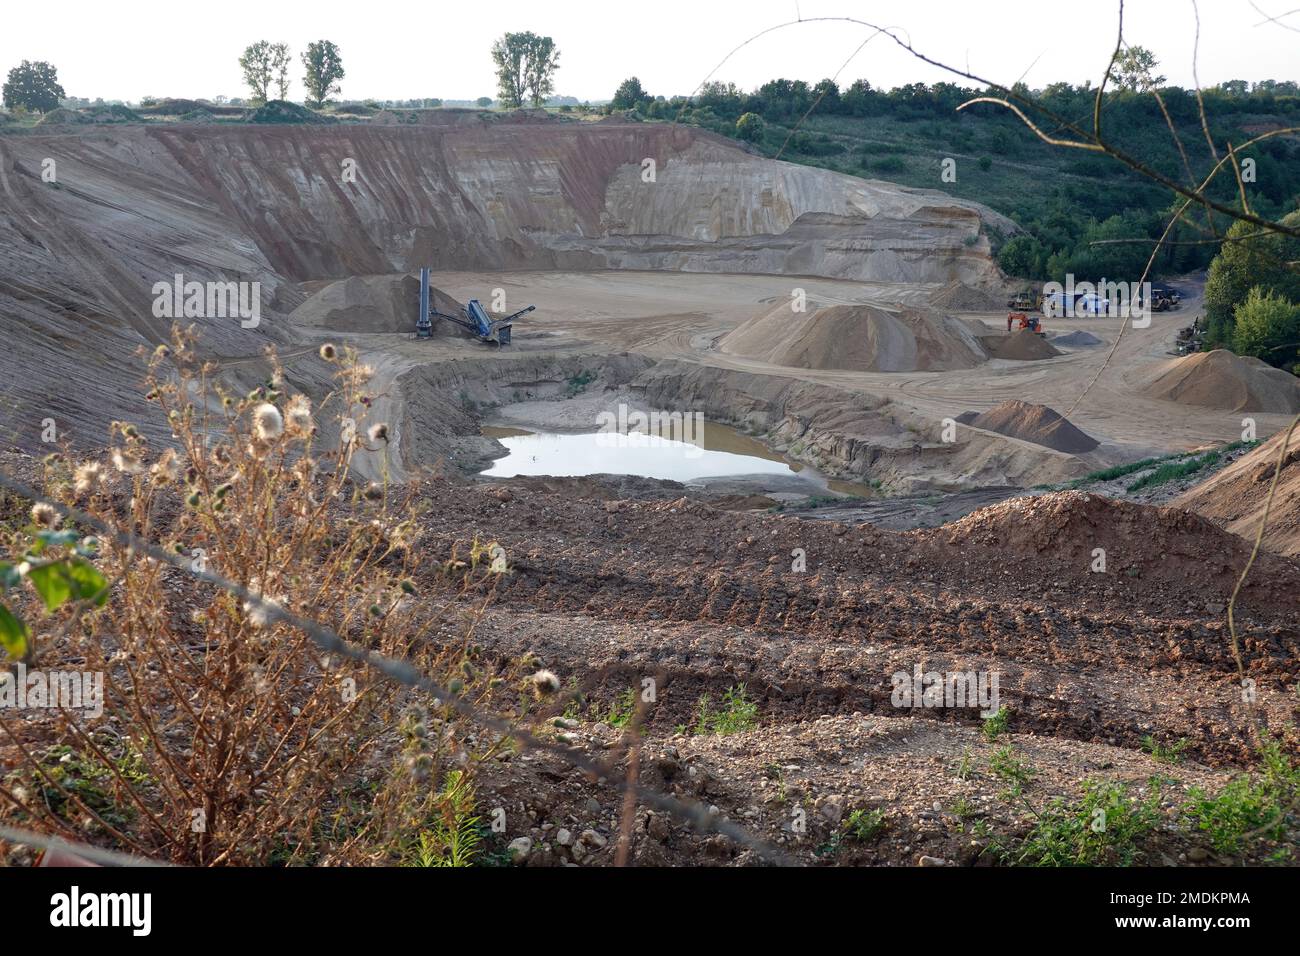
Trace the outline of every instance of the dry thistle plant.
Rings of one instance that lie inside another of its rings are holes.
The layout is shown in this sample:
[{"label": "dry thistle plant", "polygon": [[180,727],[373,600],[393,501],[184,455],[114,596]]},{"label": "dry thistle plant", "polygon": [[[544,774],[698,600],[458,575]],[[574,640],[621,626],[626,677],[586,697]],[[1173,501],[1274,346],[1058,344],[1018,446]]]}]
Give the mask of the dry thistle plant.
[{"label": "dry thistle plant", "polygon": [[[71,601],[43,619],[34,597],[16,608],[35,624],[26,654],[31,665],[103,673],[105,709],[98,720],[56,710],[14,722],[0,711],[0,746],[17,752],[19,769],[0,782],[0,816],[57,834],[194,865],[340,862],[462,865],[473,860],[478,842],[473,780],[475,768],[501,741],[479,742],[445,701],[421,700],[352,662],[331,659],[265,607],[113,542],[69,533],[41,546],[47,559],[72,550],[91,556],[107,587],[97,600]],[[336,388],[315,407],[304,395],[287,395],[281,366],[268,350],[269,381],[242,397],[211,384],[215,369],[196,360],[193,333],[178,331],[148,359],[147,399],[158,404],[173,430],[174,443],[156,450],[134,425],[116,422],[106,459],[75,460],[68,453],[46,463],[46,494],[143,541],[156,542],[284,609],[320,623],[358,645],[410,661],[452,692],[480,703],[519,684],[508,663],[476,664],[470,639],[493,591],[476,541],[471,562],[431,560],[443,568],[433,585],[415,586],[417,515],[410,501],[394,504],[386,486],[358,486],[349,475],[354,454],[379,423],[366,424],[368,372],[351,349],[322,348],[322,358],[336,365]],[[11,554],[27,551],[48,514],[8,533]],[[324,448],[321,421],[337,427],[338,440]]]}]

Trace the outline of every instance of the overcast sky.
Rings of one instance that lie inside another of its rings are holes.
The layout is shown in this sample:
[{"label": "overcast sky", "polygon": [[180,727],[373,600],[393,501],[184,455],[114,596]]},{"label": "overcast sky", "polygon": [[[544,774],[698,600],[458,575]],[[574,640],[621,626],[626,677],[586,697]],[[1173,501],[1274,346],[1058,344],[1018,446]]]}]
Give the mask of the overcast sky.
[{"label": "overcast sky", "polygon": [[[584,99],[609,99],[620,80],[635,74],[652,94],[690,93],[732,49],[762,29],[802,18],[850,16],[906,31],[918,52],[1007,84],[1023,77],[1031,86],[1099,79],[1114,45],[1118,4],[1112,0],[765,0],[494,0],[482,3],[321,0],[312,3],[238,0],[203,5],[179,0],[68,0],[55,5],[9,1],[0,13],[0,71],[26,59],[51,61],[69,95],[135,101],[146,95],[186,97],[245,96],[236,59],[247,44],[261,38],[289,43],[295,55],[291,98],[302,98],[298,55],[309,41],[328,37],[339,45],[347,73],[343,97],[471,99],[496,93],[489,46],[504,31],[530,30],[554,37],[562,53],[556,92]],[[1267,22],[1248,0],[1200,0],[1199,76],[1204,86],[1230,79],[1300,79],[1300,11],[1283,20],[1292,30]],[[843,22],[790,26],[757,40],[733,56],[715,77],[749,88],[776,76],[813,81],[835,74],[871,31]],[[1195,27],[1192,0],[1129,0],[1125,15],[1125,38],[1154,50],[1170,83],[1191,86]],[[944,79],[943,73],[914,59],[883,36],[875,38],[839,76],[841,87],[862,76],[879,88]],[[1278,16],[1297,8],[1296,0],[1254,0],[1267,15]]]}]

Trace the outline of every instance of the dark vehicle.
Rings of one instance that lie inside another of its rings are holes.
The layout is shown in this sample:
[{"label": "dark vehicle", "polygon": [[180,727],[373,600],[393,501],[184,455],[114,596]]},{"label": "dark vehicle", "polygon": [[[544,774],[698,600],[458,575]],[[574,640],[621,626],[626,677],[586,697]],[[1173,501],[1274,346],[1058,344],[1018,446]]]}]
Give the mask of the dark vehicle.
[{"label": "dark vehicle", "polygon": [[1166,285],[1153,285],[1151,288],[1152,306],[1155,311],[1161,312],[1181,308],[1182,292]]},{"label": "dark vehicle", "polygon": [[1007,303],[1007,308],[1016,311],[1036,311],[1040,308],[1042,296],[1028,291],[1023,291],[1018,293],[1011,299]]}]

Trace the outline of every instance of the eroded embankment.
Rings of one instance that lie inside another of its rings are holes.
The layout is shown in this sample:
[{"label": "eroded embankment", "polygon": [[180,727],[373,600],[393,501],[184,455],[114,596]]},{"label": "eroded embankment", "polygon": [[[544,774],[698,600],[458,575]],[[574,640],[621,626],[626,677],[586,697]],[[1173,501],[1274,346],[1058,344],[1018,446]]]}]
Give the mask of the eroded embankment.
[{"label": "eroded embankment", "polygon": [[[420,365],[404,373],[398,381],[406,406],[400,429],[407,470],[444,459],[461,472],[478,472],[502,449],[480,433],[483,422],[510,406],[533,402],[527,423],[541,422],[561,430],[597,431],[602,413],[617,413],[619,404],[671,413],[702,414],[705,419],[738,428],[794,461],[809,464],[827,476],[879,482],[895,493],[958,490],[974,485],[1021,486],[1066,480],[1082,474],[1088,466],[1070,454],[963,427],[952,442],[943,441],[944,426],[873,393],[672,360],[657,362],[636,354],[605,354],[456,360]],[[618,473],[618,461],[611,457],[609,473]],[[542,413],[538,401],[555,405]]]},{"label": "eroded embankment", "polygon": [[793,459],[805,462],[832,476],[882,482],[893,491],[958,490],[975,485],[1028,485],[1066,480],[1086,472],[1086,466],[1075,457],[1049,449],[1001,440],[996,436],[962,428],[951,442],[944,442],[945,422],[918,414],[878,394],[734,370],[725,370],[671,360],[655,365],[630,384],[646,403],[656,408],[700,410],[709,419],[730,424],[754,434]]},{"label": "eroded embankment", "polygon": [[[614,392],[652,364],[649,359],[632,354],[607,355],[596,354],[559,357],[536,356],[481,360],[467,359],[424,364],[408,370],[396,383],[403,396],[403,417],[399,424],[405,465],[408,469],[434,465],[442,461],[462,474],[480,471],[501,454],[501,445],[480,434],[484,418],[503,405],[532,401],[571,399],[591,388]],[[589,426],[581,430],[596,431],[594,415]]]},{"label": "eroded embankment", "polygon": [[[1252,542],[1258,536],[1263,525],[1262,547],[1282,554],[1300,556],[1300,428],[1293,433],[1284,431],[1178,498],[1175,504],[1211,519],[1226,529]],[[1265,503],[1269,504],[1267,524],[1263,522]]]}]

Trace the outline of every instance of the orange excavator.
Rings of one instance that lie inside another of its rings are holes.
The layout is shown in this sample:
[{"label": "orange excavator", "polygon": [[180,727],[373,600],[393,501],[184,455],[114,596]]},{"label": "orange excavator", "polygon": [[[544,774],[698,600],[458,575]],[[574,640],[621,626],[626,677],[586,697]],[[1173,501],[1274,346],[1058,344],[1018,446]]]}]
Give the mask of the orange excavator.
[{"label": "orange excavator", "polygon": [[1046,332],[1042,327],[1040,318],[1036,315],[1030,315],[1024,312],[1009,312],[1007,322],[1007,331],[1012,332],[1014,322],[1016,329],[1023,330],[1027,329],[1040,336],[1045,336]]}]

